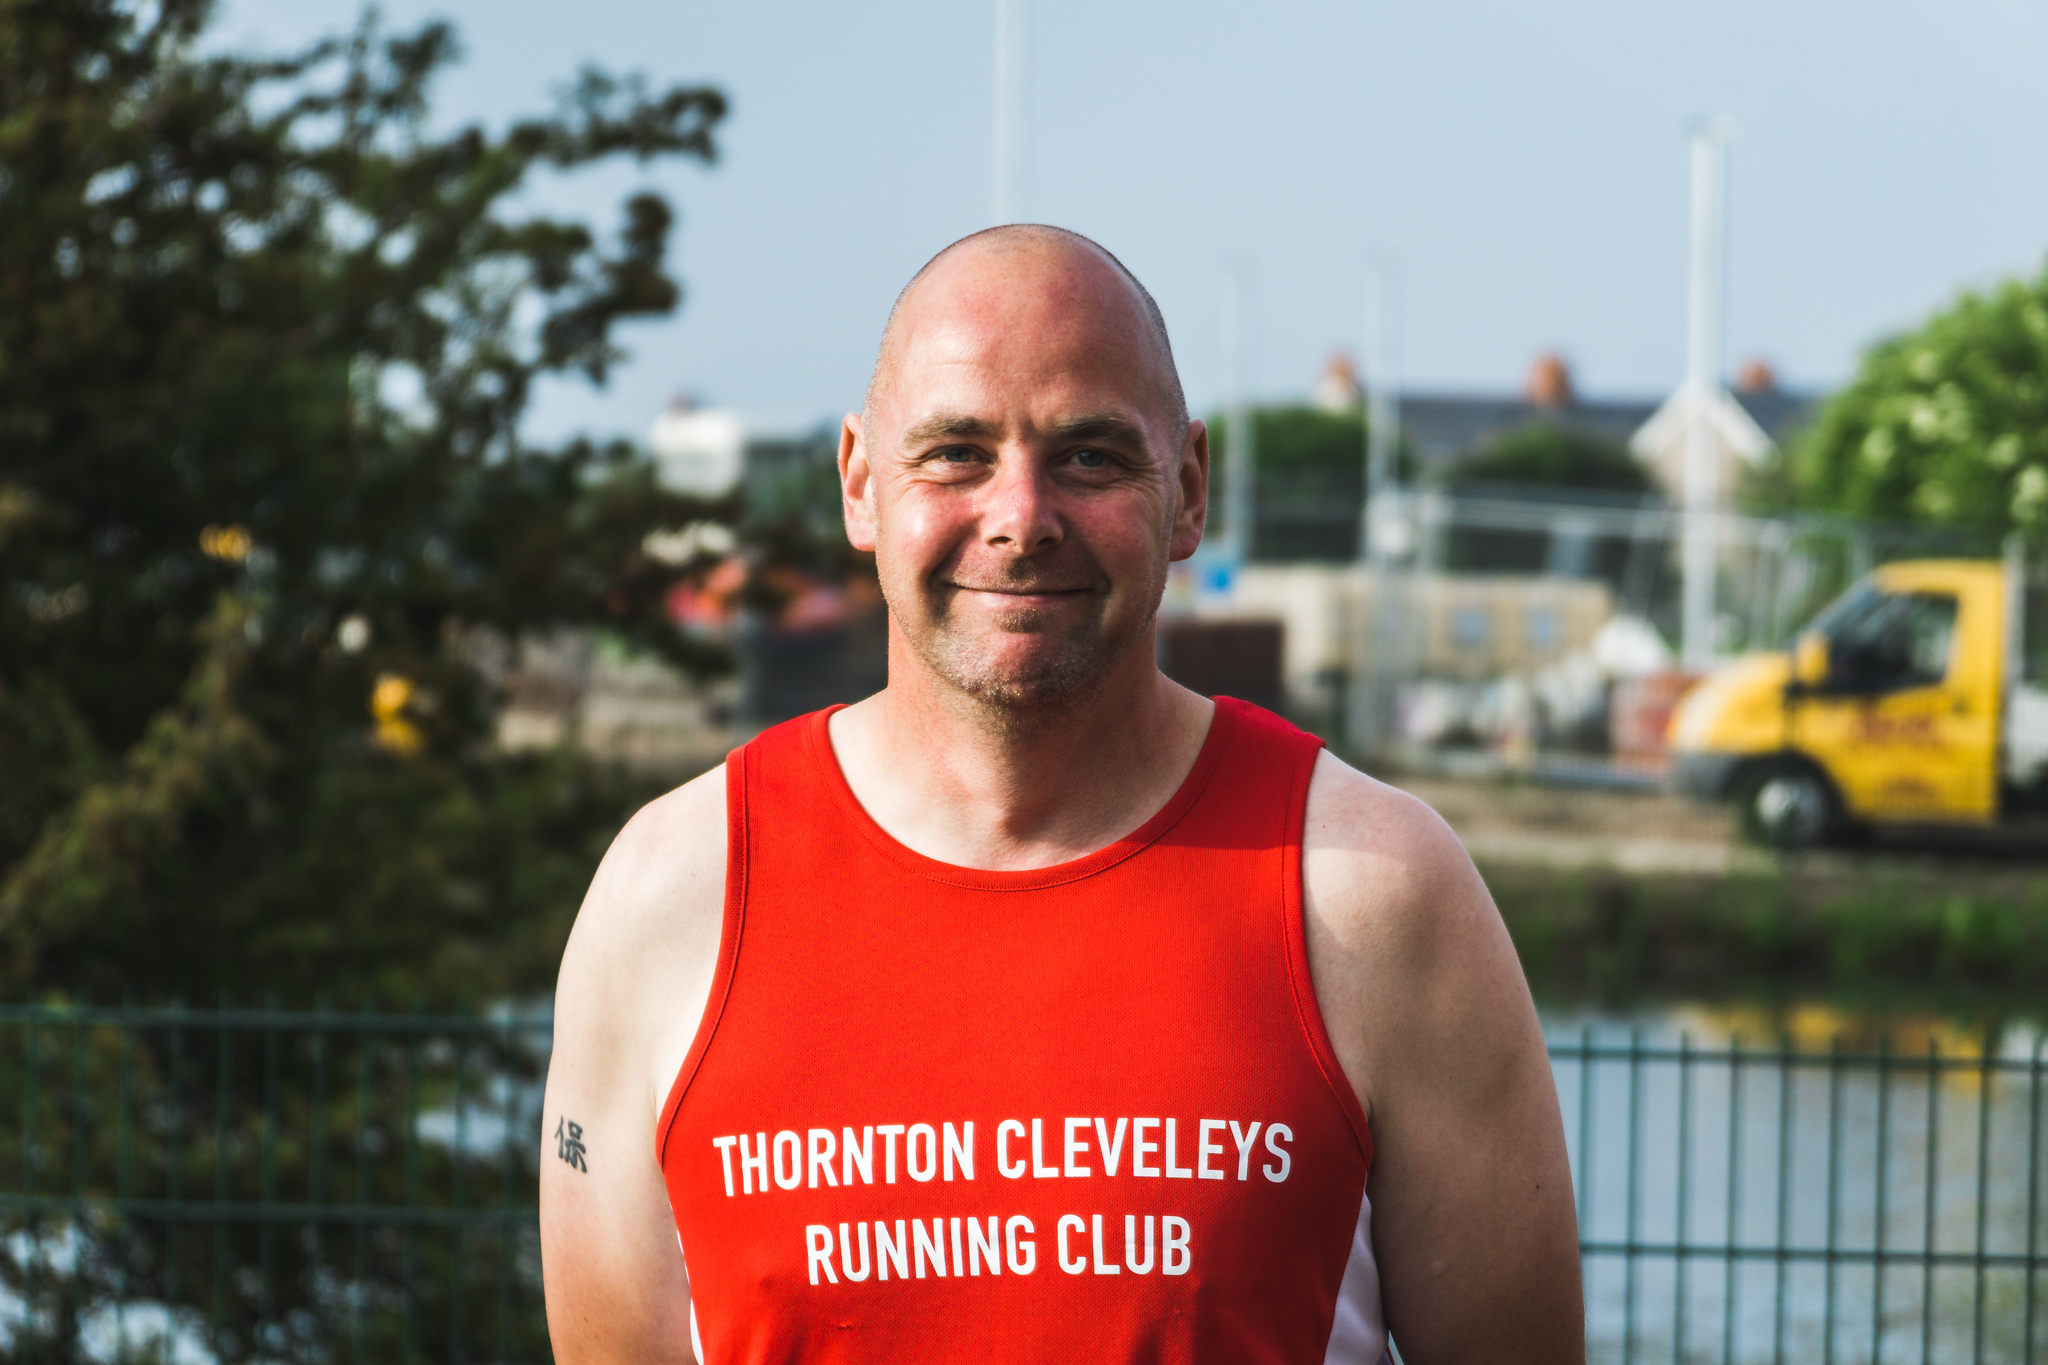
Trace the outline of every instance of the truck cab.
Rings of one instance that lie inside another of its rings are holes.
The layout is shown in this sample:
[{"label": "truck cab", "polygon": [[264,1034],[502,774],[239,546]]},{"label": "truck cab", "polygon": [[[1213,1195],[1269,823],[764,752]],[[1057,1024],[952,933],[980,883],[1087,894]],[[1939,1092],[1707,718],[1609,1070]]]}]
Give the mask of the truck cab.
[{"label": "truck cab", "polygon": [[1805,628],[1790,652],[1747,656],[1712,673],[1681,699],[1669,729],[1675,785],[1699,798],[1735,800],[1750,835],[1785,848],[1822,844],[1853,826],[1887,822],[1988,824],[2041,800],[2048,787],[2048,593],[2029,586],[2017,556],[1997,560],[1929,560],[1886,564],[1855,584]]}]

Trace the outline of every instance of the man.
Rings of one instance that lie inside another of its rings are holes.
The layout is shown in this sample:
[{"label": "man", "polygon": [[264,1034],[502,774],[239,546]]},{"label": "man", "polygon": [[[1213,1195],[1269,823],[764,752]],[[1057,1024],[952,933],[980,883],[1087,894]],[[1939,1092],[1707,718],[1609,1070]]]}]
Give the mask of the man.
[{"label": "man", "polygon": [[550,1327],[560,1361],[1378,1360],[1390,1329],[1409,1363],[1584,1358],[1570,1171],[1542,1039],[1511,943],[1462,847],[1427,807],[1348,768],[1291,727],[1245,704],[1196,696],[1157,672],[1151,641],[1168,565],[1195,552],[1206,516],[1209,455],[1204,425],[1189,420],[1157,307],[1124,267],[1087,239],[1050,227],[1007,227],[950,246],[907,286],[888,323],[864,410],[845,419],[839,458],[848,536],[875,557],[890,616],[888,688],[860,704],[781,725],[634,818],[600,867],[563,961],[545,1113],[541,1225]]}]

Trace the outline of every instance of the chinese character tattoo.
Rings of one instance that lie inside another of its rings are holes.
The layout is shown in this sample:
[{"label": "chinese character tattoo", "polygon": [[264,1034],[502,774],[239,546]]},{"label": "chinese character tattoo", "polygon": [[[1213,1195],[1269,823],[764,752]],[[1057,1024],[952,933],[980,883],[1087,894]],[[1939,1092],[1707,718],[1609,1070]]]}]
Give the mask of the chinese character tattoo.
[{"label": "chinese character tattoo", "polygon": [[582,1126],[564,1117],[559,1120],[555,1134],[558,1158],[581,1172],[587,1173],[588,1169],[585,1158],[586,1148]]}]

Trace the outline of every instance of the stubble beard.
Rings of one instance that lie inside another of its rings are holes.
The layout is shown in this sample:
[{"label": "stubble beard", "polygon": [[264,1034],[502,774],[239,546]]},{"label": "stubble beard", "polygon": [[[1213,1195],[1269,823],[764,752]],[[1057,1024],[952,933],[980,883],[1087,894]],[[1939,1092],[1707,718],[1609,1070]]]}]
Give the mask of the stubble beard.
[{"label": "stubble beard", "polygon": [[[890,609],[919,660],[951,690],[970,703],[988,727],[1007,737],[1040,733],[1061,721],[1099,692],[1110,676],[1144,638],[1154,614],[1138,613],[1121,626],[1109,617],[1107,597],[1096,598],[1097,610],[1065,639],[1040,652],[1023,668],[998,665],[988,645],[1003,636],[1035,634],[1047,627],[1050,613],[1024,608],[1003,615],[990,636],[979,636],[965,629],[957,614],[944,608],[914,620],[891,600]],[[1028,578],[1014,586],[1029,587]]]}]

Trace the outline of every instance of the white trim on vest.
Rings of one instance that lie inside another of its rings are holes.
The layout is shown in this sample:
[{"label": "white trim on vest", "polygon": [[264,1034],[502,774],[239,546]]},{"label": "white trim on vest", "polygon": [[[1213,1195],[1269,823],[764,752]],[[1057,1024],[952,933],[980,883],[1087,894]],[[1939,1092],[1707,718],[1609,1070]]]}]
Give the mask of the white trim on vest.
[{"label": "white trim on vest", "polygon": [[1370,1195],[1362,1195],[1356,1228],[1340,1285],[1329,1339],[1324,1359],[1326,1365],[1389,1365],[1388,1337],[1384,1322],[1379,1281],[1370,1234]]}]

